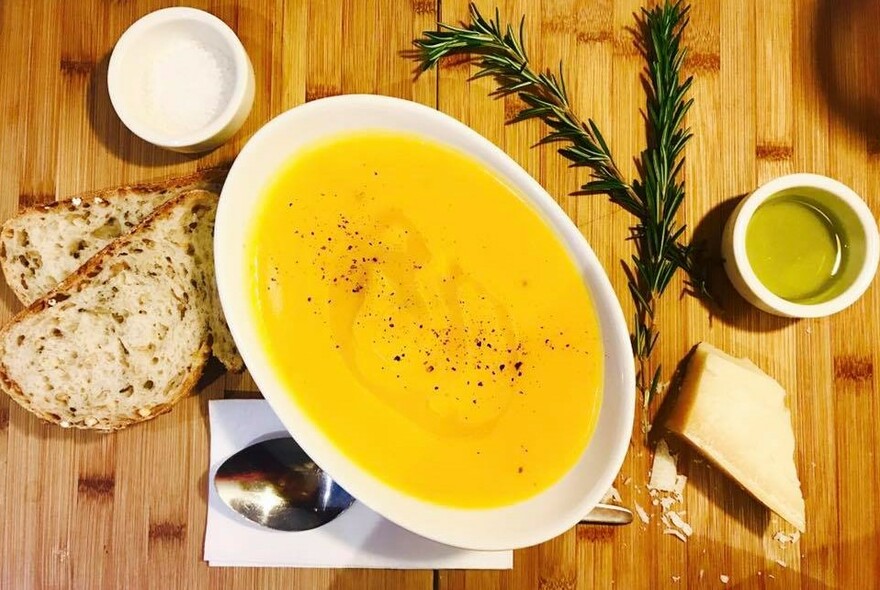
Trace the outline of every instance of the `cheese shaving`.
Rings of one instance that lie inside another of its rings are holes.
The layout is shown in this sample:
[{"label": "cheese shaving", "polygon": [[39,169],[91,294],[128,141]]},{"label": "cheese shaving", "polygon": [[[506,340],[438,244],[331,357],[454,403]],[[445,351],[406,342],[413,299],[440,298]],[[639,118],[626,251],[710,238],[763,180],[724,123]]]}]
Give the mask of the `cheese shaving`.
[{"label": "cheese shaving", "polygon": [[678,475],[676,469],[676,459],[670,454],[668,446],[665,440],[661,439],[657,445],[654,457],[648,488],[652,490],[670,492],[674,492],[676,488],[676,480]]},{"label": "cheese shaving", "polygon": [[721,574],[719,577],[722,584],[726,584],[728,583],[730,579],[729,576]]},{"label": "cheese shaving", "polygon": [[670,509],[677,503],[683,501],[684,491],[687,481],[687,477],[677,473],[676,465],[677,461],[676,457],[670,453],[668,443],[664,440],[660,440],[657,445],[647,488],[652,499],[650,503],[654,506],[660,506],[662,510],[661,521],[665,528],[664,533],[672,535],[684,541],[693,534],[693,528],[683,519],[684,511],[674,511]]},{"label": "cheese shaving", "polygon": [[687,542],[687,538],[679,531],[671,528],[667,528],[663,530],[663,534],[670,535],[674,536],[683,542]]},{"label": "cheese shaving", "polygon": [[642,506],[635,502],[635,509],[637,514],[640,519],[644,524],[647,524],[651,521],[649,516]]},{"label": "cheese shaving", "polygon": [[685,536],[690,536],[693,534],[693,530],[691,526],[686,522],[683,519],[678,513],[673,511],[669,511],[668,513],[670,521],[683,532]]}]

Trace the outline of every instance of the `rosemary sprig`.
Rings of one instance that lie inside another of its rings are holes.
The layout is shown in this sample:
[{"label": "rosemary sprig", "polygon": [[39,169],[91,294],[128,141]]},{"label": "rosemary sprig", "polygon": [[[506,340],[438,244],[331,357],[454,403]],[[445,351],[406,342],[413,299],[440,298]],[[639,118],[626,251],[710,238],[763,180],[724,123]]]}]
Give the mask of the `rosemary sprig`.
[{"label": "rosemary sprig", "polygon": [[574,165],[590,168],[592,179],[580,189],[586,193],[607,193],[612,201],[632,214],[636,219],[631,236],[636,245],[636,253],[626,265],[630,291],[636,310],[631,344],[639,364],[638,386],[646,409],[659,388],[662,367],[650,368],[650,359],[659,335],[655,322],[656,303],[679,268],[687,274],[687,284],[692,294],[708,297],[705,280],[696,262],[693,247],[681,241],[687,227],[676,220],[684,195],[681,171],[683,164],[682,151],[692,134],[682,123],[693,101],[686,98],[692,79],[681,80],[680,72],[686,53],[681,41],[689,9],[681,1],[667,2],[662,6],[642,11],[640,46],[647,61],[649,145],[640,158],[641,179],[630,183],[624,179],[601,132],[591,119],[583,121],[574,113],[568,98],[561,65],[558,75],[549,71],[537,72],[531,67],[524,46],[524,18],[520,22],[518,33],[509,25],[503,27],[498,9],[494,19],[485,19],[474,4],[470,4],[470,22],[459,26],[440,24],[439,31],[427,31],[415,43],[422,71],[435,67],[445,56],[464,55],[472,57],[479,70],[472,78],[493,77],[498,85],[492,96],[516,95],[525,105],[512,122],[539,118],[551,129],[540,143],[562,143],[559,153]]},{"label": "rosemary sprig", "polygon": [[[659,363],[649,379],[649,361],[658,337],[655,322],[657,300],[667,288],[677,269],[682,268],[693,278],[695,268],[692,248],[679,242],[687,226],[677,224],[677,214],[685,196],[680,174],[684,161],[680,154],[692,134],[684,125],[684,118],[694,101],[686,97],[692,82],[691,76],[681,81],[680,71],[687,51],[681,45],[682,34],[687,24],[689,7],[683,7],[680,0],[674,4],[669,2],[650,10],[642,9],[640,45],[648,65],[648,86],[647,117],[649,140],[640,162],[641,180],[634,182],[636,193],[645,205],[645,214],[633,228],[637,253],[632,259],[629,286],[636,302],[633,335],[634,348],[639,365],[639,386],[644,394],[643,400],[646,409],[659,388],[661,370]],[[699,289],[705,292],[705,284],[701,277],[690,282],[700,284]]]}]

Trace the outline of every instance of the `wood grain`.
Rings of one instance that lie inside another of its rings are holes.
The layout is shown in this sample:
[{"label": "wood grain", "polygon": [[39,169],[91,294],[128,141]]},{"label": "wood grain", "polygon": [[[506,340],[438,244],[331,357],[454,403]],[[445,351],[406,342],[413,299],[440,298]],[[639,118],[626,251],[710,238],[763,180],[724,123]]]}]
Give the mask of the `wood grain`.
[{"label": "wood grain", "polygon": [[[703,339],[757,361],[789,390],[798,445],[797,461],[806,497],[808,532],[793,546],[782,547],[772,535],[791,529],[691,451],[678,445],[680,470],[689,477],[684,507],[695,534],[686,544],[664,534],[645,487],[652,454],[638,425],[617,484],[626,505],[646,507],[652,522],[616,529],[580,527],[538,547],[517,552],[512,572],[422,572],[208,568],[201,559],[206,510],[207,400],[256,395],[249,375],[214,375],[169,415],[112,436],[63,431],[40,423],[2,396],[0,409],[0,588],[257,588],[507,590],[614,588],[719,587],[722,573],[735,588],[871,588],[878,583],[868,574],[880,572],[880,425],[880,293],[875,286],[852,308],[831,319],[787,321],[755,311],[735,293],[720,270],[718,243],[722,226],[738,198],[774,176],[799,170],[827,174],[846,182],[880,211],[880,7],[870,0],[695,0],[687,39],[695,105],[687,120],[696,134],[686,153],[687,201],[682,215],[694,240],[705,243],[719,309],[676,294],[682,283],[675,283],[660,307],[660,361],[668,374],[692,346]],[[190,171],[232,160],[248,138],[270,118],[306,100],[352,92],[388,94],[423,102],[458,117],[504,148],[547,188],[592,244],[630,316],[632,311],[619,261],[629,257],[628,216],[601,197],[571,196],[587,176],[566,166],[551,148],[531,148],[543,131],[537,122],[508,127],[503,121],[517,110],[516,99],[490,100],[488,79],[467,83],[473,67],[461,59],[414,80],[413,64],[400,55],[422,30],[466,18],[467,0],[199,0],[189,3],[217,14],[239,34],[254,63],[258,90],[254,110],[240,133],[216,151],[198,158],[152,148],[125,130],[110,107],[106,85],[107,59],[117,37],[137,18],[168,3],[157,0],[72,2],[4,0],[0,12],[0,219],[12,215],[19,207],[102,186]],[[633,159],[644,145],[642,62],[632,43],[632,26],[641,0],[499,0],[496,5],[512,20],[525,13],[527,40],[535,64],[564,64],[575,110],[598,121],[626,174],[635,175]],[[0,321],[20,308],[6,287],[0,288]],[[481,0],[480,8],[492,11],[496,4]]]}]

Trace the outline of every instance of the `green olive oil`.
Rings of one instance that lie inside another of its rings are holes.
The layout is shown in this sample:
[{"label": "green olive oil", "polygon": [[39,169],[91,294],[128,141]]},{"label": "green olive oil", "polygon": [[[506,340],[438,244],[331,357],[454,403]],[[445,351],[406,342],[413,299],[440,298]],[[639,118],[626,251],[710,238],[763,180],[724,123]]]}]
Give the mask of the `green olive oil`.
[{"label": "green olive oil", "polygon": [[835,286],[846,264],[848,251],[846,238],[840,225],[831,214],[811,199],[794,194],[774,197],[757,208],[747,228],[746,235],[746,250],[749,261],[758,279],[774,294],[789,301],[801,303],[815,303],[830,299],[836,294]]}]

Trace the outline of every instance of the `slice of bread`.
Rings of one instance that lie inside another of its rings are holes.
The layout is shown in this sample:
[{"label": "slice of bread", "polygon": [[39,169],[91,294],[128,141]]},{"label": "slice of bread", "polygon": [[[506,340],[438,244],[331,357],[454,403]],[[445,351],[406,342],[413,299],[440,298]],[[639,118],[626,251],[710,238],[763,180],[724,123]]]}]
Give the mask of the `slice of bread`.
[{"label": "slice of bread", "polygon": [[211,169],[188,176],[152,183],[122,186],[85,193],[63,200],[26,209],[5,222],[0,229],[0,264],[9,285],[19,300],[26,306],[46,294],[111,241],[128,232],[161,204],[189,190],[204,189],[219,192],[227,171],[220,169]]},{"label": "slice of bread", "polygon": [[[226,169],[208,169],[189,176],[151,183],[124,186],[85,193],[72,198],[26,209],[4,223],[0,231],[0,264],[7,282],[20,301],[27,306],[42,297],[108,244],[129,232],[160,205],[190,190],[203,189],[218,194],[227,173]],[[215,311],[211,319],[213,339],[213,353],[229,370],[238,371],[244,368],[224,321],[218,300],[212,291],[212,306]],[[203,257],[212,261],[211,252],[204,252]]]},{"label": "slice of bread", "polygon": [[111,431],[151,418],[166,411],[195,386],[210,355],[212,340],[211,325],[216,319],[212,247],[213,223],[218,199],[216,193],[194,189],[164,203],[126,235],[117,238],[54,289],[25,309],[0,331],[0,386],[20,405],[44,419],[64,426]]}]

